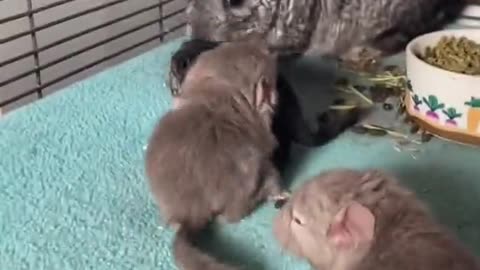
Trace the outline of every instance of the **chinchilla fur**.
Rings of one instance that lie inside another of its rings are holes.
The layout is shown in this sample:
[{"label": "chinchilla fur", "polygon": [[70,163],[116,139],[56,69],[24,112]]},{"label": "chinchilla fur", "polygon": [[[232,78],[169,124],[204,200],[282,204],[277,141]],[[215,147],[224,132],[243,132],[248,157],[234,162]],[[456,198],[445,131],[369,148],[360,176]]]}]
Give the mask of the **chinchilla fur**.
[{"label": "chinchilla fur", "polygon": [[355,54],[359,49],[368,49],[377,56],[389,55],[403,50],[408,41],[417,36],[440,28],[456,19],[466,4],[468,0],[189,0],[187,11],[191,37],[215,41],[233,41],[243,39],[252,34],[259,34],[268,40],[270,47],[283,54],[314,54],[340,57]]}]

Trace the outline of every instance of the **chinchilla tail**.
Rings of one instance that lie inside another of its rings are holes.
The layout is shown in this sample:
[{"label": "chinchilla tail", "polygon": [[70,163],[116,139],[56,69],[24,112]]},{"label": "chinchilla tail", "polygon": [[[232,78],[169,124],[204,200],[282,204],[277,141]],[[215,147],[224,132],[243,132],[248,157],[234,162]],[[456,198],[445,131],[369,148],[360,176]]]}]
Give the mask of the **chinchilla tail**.
[{"label": "chinchilla tail", "polygon": [[226,265],[218,261],[214,258],[203,252],[198,248],[194,245],[195,237],[202,231],[191,231],[184,226],[181,226],[178,230],[175,237],[173,244],[175,261],[178,267],[183,270],[238,270],[240,269],[230,266]]}]

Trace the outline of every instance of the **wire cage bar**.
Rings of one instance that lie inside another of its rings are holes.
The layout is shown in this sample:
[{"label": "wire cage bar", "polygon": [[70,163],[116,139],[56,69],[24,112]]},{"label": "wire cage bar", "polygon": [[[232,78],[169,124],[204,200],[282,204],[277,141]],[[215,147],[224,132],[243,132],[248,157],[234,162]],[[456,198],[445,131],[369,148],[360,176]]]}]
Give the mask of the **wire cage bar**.
[{"label": "wire cage bar", "polygon": [[[116,6],[126,2],[145,2],[141,0],[120,0],[98,1],[102,3],[41,25],[36,24],[35,16],[49,10],[77,1],[85,0],[60,0],[37,8],[33,8],[33,0],[15,0],[19,1],[26,1],[27,11],[0,18],[0,26],[18,20],[28,18],[29,29],[15,33],[5,37],[0,37],[0,46],[19,39],[30,36],[33,50],[28,51],[0,61],[0,71],[5,68],[18,62],[32,57],[34,65],[25,71],[20,72],[0,81],[0,108],[37,93],[37,98],[42,98],[44,89],[67,79],[75,75],[149,43],[154,41],[163,42],[169,34],[184,30],[186,23],[184,17],[185,6],[181,5],[173,11],[166,12],[165,5],[179,0],[163,0],[147,5],[142,5],[134,10],[64,37],[39,46],[37,34],[41,31],[89,14]],[[42,75],[42,71],[106,44],[154,25],[158,25],[158,32],[146,38],[119,50],[106,55],[46,81]],[[75,50],[44,63],[40,63],[40,54],[50,49],[113,25],[144,14],[158,8],[158,17],[136,25],[103,39],[97,40],[92,44]],[[32,75],[35,76],[35,87],[28,89],[19,89],[13,96],[2,99],[1,91],[6,86]],[[174,25],[166,27],[165,21],[174,17],[178,17]]]}]

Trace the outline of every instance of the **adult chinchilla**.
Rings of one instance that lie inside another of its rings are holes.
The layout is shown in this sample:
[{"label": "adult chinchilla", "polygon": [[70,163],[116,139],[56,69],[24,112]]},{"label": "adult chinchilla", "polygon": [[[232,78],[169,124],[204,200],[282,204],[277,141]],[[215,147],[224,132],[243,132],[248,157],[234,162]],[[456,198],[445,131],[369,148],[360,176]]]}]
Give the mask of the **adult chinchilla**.
[{"label": "adult chinchilla", "polygon": [[439,29],[455,19],[463,9],[467,0],[188,0],[187,15],[192,37],[215,41],[233,41],[245,38],[251,34],[259,34],[268,40],[270,47],[283,54],[313,54],[338,57],[354,61],[360,51],[366,49],[373,58],[392,54],[401,51],[411,39],[421,34]]}]

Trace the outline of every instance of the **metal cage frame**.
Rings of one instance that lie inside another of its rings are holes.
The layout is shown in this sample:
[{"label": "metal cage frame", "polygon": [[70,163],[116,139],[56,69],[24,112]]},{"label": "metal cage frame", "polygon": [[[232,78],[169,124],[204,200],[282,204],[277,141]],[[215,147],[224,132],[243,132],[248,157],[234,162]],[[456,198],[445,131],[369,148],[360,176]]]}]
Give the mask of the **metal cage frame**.
[{"label": "metal cage frame", "polygon": [[[36,25],[34,15],[77,0],[60,0],[53,3],[36,8],[33,8],[32,0],[22,0],[27,2],[27,11],[12,15],[4,18],[0,18],[0,25],[24,18],[28,18],[29,24],[29,29],[25,31],[21,31],[9,36],[0,38],[0,46],[7,43],[29,35],[32,43],[33,50],[21,54],[7,59],[0,62],[0,69],[29,57],[33,57],[35,66],[26,71],[14,75],[0,82],[0,92],[4,86],[14,83],[35,73],[36,86],[29,89],[21,89],[12,97],[0,101],[0,109],[5,106],[13,103],[31,95],[37,94],[37,98],[42,98],[44,89],[109,60],[113,59],[127,52],[156,40],[164,41],[165,36],[172,33],[180,30],[186,26],[186,22],[179,23],[165,30],[164,22],[165,20],[184,13],[185,7],[176,10],[164,15],[164,6],[177,0],[158,0],[158,2],[94,26],[39,47],[37,39],[37,32],[94,12],[106,9],[128,1],[136,1],[134,0],[112,0],[50,22],[42,25]],[[155,24],[158,24],[159,33],[152,36],[127,47],[98,59],[48,81],[44,81],[42,77],[42,71],[67,60],[72,57],[76,56]],[[158,18],[146,22],[104,39],[98,41],[90,45],[74,51],[43,64],[40,64],[39,58],[39,54],[44,51],[55,47],[67,42],[122,21],[138,16],[146,12],[154,9],[158,9]]]}]

